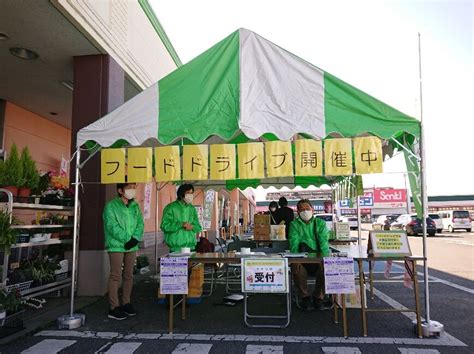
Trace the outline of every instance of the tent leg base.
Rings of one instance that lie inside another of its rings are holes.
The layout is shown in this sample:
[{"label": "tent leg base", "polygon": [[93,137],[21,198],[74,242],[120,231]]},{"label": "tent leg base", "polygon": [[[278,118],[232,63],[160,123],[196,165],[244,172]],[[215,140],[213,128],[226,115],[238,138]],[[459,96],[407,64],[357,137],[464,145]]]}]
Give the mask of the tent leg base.
[{"label": "tent leg base", "polygon": [[[444,325],[439,322],[435,321],[429,321],[431,322],[423,321],[421,325],[423,337],[440,337],[444,332]],[[417,326],[416,321],[413,321],[413,323],[415,331],[417,331]]]},{"label": "tent leg base", "polygon": [[80,327],[85,324],[85,315],[83,314],[73,314],[72,316],[68,315],[65,315],[58,317],[57,321],[58,327],[58,329],[66,329],[70,330],[79,328]]}]

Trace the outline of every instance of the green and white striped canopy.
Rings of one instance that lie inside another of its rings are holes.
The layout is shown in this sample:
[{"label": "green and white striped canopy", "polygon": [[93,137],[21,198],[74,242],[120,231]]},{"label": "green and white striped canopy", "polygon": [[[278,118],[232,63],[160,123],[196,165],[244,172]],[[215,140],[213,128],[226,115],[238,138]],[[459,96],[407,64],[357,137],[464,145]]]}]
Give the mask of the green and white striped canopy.
[{"label": "green and white striped canopy", "polygon": [[[298,134],[320,140],[330,136],[349,137],[372,135],[385,139],[404,136],[417,137],[421,134],[419,121],[402,113],[274,44],[249,30],[239,29],[188,63],[180,67],[109,114],[79,131],[77,137],[77,146],[92,142],[104,147],[127,145],[166,145],[176,143],[217,143],[221,142],[240,143],[253,140],[288,140]],[[299,184],[295,181],[286,185]]]}]

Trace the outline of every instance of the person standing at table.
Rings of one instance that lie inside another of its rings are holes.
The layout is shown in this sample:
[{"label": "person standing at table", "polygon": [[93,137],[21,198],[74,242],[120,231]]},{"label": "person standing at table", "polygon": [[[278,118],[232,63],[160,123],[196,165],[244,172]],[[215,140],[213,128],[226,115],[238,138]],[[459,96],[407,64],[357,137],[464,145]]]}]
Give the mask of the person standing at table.
[{"label": "person standing at table", "polygon": [[202,226],[200,225],[197,212],[192,203],[194,196],[194,187],[190,184],[182,184],[177,191],[177,200],[169,204],[164,208],[162,220],[160,227],[164,234],[165,241],[171,252],[179,251],[184,247],[188,247],[192,250],[194,250],[197,243],[196,234],[202,230]]},{"label": "person standing at table", "polygon": [[278,202],[278,203],[280,207],[277,211],[277,218],[280,224],[283,220],[284,221],[285,227],[285,231],[286,239],[288,239],[289,230],[290,228],[290,224],[294,219],[294,213],[293,209],[289,208],[287,199],[285,197],[281,197]]},{"label": "person standing at table", "polygon": [[[106,204],[104,209],[103,216],[105,240],[105,247],[108,253],[110,261],[110,272],[108,288],[110,307],[108,317],[117,320],[123,320],[130,316],[137,315],[130,301],[131,294],[133,286],[133,270],[139,243],[142,239],[144,230],[144,223],[142,213],[138,204],[135,200],[136,192],[136,183],[123,183],[117,185],[117,196]],[[122,277],[122,265],[123,267],[122,306],[120,306],[118,292],[120,281]]]},{"label": "person standing at table", "polygon": [[264,214],[270,215],[270,224],[273,225],[277,225],[279,224],[278,213],[278,204],[276,201],[272,201],[269,205],[269,210]]},{"label": "person standing at table", "polygon": [[[325,221],[318,218],[313,217],[313,208],[309,199],[302,199],[297,204],[298,218],[292,221],[290,225],[289,235],[290,251],[293,253],[304,252],[317,253],[322,257],[329,256],[329,251],[328,232]],[[292,272],[295,284],[302,299],[301,308],[306,311],[314,309],[322,310],[330,308],[330,304],[324,301],[324,273],[322,264],[292,264]],[[308,275],[315,276],[316,280],[315,290],[311,293],[309,290],[307,281]]]}]

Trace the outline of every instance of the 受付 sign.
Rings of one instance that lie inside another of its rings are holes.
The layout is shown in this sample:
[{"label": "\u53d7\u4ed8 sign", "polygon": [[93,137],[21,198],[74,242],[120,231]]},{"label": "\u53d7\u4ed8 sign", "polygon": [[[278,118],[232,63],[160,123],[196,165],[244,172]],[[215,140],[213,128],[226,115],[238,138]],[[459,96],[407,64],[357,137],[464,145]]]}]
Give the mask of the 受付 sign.
[{"label": "\u53d7\u4ed8 sign", "polygon": [[263,293],[288,293],[289,289],[288,282],[288,261],[286,258],[268,259],[260,259],[244,258],[241,260],[242,270],[242,292]]}]

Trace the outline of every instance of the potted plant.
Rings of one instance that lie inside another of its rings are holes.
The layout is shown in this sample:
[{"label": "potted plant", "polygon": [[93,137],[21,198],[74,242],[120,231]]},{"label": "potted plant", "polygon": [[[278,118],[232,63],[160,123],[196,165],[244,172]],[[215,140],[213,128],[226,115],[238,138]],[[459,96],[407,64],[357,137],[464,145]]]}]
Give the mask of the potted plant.
[{"label": "potted plant", "polygon": [[21,315],[24,311],[23,302],[20,295],[18,291],[12,291],[8,292],[2,289],[0,292],[0,307],[1,311],[5,317],[2,319],[0,321],[2,325],[0,328],[0,338],[2,338],[18,331],[23,328],[23,320]]},{"label": "potted plant", "polygon": [[1,163],[0,172],[0,183],[3,187],[2,188],[9,190],[15,198],[18,193],[18,187],[24,184],[23,179],[23,167],[20,160],[17,147],[14,143],[11,147],[9,154],[3,163]]},{"label": "potted plant", "polygon": [[21,153],[20,160],[22,168],[23,176],[22,181],[23,183],[20,187],[18,191],[18,196],[21,197],[28,198],[32,190],[36,190],[39,184],[40,178],[39,172],[37,170],[35,161],[33,160],[29,151],[28,147],[25,146]]},{"label": "potted plant", "polygon": [[17,234],[17,230],[12,228],[12,221],[11,214],[6,210],[0,207],[0,250],[3,250],[5,253],[5,255],[9,255],[11,251],[11,245],[16,243]]}]

